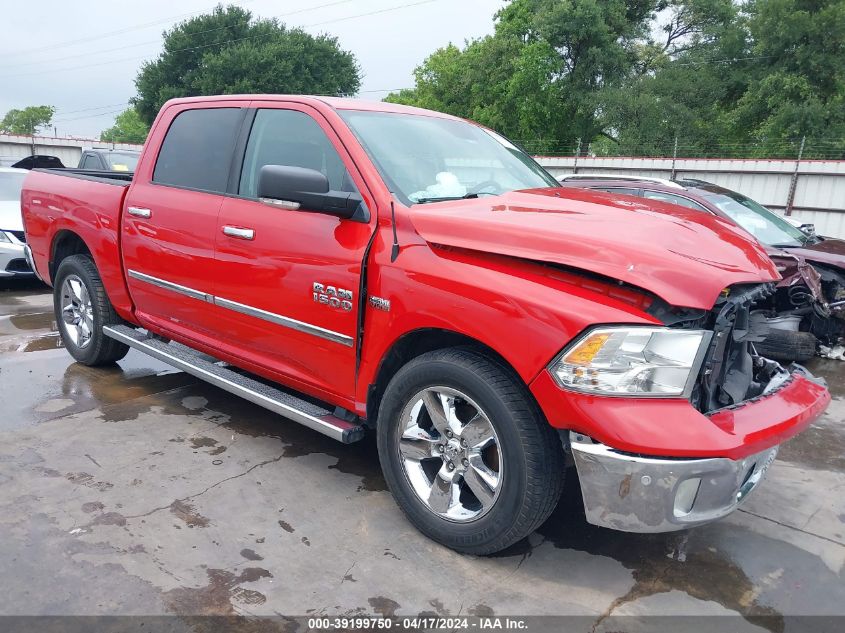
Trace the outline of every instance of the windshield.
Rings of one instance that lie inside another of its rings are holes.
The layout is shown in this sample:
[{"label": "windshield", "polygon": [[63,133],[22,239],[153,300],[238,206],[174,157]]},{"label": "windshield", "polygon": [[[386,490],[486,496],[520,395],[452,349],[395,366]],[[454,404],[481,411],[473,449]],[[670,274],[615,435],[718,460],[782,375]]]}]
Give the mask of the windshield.
[{"label": "windshield", "polygon": [[112,171],[134,171],[139,159],[139,154],[131,153],[125,153],[111,152],[106,155],[106,157],[109,167]]},{"label": "windshield", "polygon": [[0,201],[19,201],[24,180],[26,173],[8,172],[0,172]]},{"label": "windshield", "polygon": [[807,238],[805,234],[782,218],[757,202],[739,194],[732,193],[705,193],[704,197],[723,211],[734,221],[763,244],[774,246],[801,246],[806,242]]},{"label": "windshield", "polygon": [[498,194],[514,190],[560,186],[555,180],[529,156],[500,135],[467,122],[421,115],[346,110],[339,112],[362,144],[392,192],[407,204]]}]

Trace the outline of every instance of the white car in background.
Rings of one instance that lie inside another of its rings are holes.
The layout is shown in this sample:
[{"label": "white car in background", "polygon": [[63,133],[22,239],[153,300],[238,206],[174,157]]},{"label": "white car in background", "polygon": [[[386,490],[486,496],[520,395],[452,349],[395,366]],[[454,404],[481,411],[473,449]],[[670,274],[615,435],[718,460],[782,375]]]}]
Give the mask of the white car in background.
[{"label": "white car in background", "polygon": [[25,237],[21,213],[20,197],[24,179],[29,172],[25,169],[9,168],[0,168],[0,279],[14,277],[30,277],[35,276],[25,257]]}]

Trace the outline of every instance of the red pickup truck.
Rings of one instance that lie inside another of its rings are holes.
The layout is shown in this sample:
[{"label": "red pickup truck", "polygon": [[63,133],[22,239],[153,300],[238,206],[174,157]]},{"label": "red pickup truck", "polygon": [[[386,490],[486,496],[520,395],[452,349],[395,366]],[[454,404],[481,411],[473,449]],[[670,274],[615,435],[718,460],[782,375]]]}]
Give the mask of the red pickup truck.
[{"label": "red pickup truck", "polygon": [[526,154],[492,130],[444,114],[383,103],[316,97],[255,95],[179,99],[168,102],[157,117],[134,174],[37,169],[26,179],[22,198],[28,257],[37,273],[54,288],[56,318],[67,349],[81,364],[98,365],[118,361],[132,347],[341,441],[351,442],[374,430],[385,477],[399,506],[424,534],[458,551],[481,554],[502,550],[540,526],[558,502],[565,472],[574,463],[589,522],[625,531],[652,532],[682,529],[725,516],[758,484],[781,444],[819,417],[831,399],[823,383],[797,365],[786,369],[754,352],[766,329],[751,308],[771,293],[779,274],[758,242],[726,221],[677,206],[584,190],[564,189]]}]

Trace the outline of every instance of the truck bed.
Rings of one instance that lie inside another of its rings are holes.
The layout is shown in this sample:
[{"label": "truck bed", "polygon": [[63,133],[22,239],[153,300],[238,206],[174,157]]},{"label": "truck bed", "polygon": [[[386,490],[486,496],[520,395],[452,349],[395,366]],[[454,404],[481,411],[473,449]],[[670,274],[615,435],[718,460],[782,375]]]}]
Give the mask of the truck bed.
[{"label": "truck bed", "polygon": [[[65,248],[75,253],[89,250],[101,274],[105,289],[116,309],[122,316],[132,312],[119,255],[119,240],[123,203],[133,176],[132,172],[102,172],[79,169],[35,169],[26,177],[21,197],[21,208],[28,241],[37,270],[45,282],[52,285],[53,269],[52,263],[58,249]],[[81,242],[83,251],[78,250]]]},{"label": "truck bed", "polygon": [[52,169],[41,168],[32,170],[34,172],[48,173],[65,176],[122,186],[128,186],[131,182],[134,176],[134,172],[121,172],[72,168]]}]

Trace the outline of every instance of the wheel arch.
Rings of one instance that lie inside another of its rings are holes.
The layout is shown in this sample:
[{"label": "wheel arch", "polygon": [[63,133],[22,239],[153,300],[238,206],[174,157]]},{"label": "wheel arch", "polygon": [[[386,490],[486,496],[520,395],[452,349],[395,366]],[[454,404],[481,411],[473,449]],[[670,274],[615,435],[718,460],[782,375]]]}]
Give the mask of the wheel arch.
[{"label": "wheel arch", "polygon": [[59,266],[63,260],[69,256],[79,254],[87,255],[93,259],[92,251],[81,236],[73,230],[67,229],[61,229],[54,235],[50,249],[49,268],[50,279],[55,281],[55,276]]},{"label": "wheel arch", "polygon": [[[512,374],[514,378],[526,387],[526,392],[533,401],[533,396],[527,386],[513,366],[496,350],[479,340],[465,334],[442,328],[431,327],[418,329],[407,332],[396,339],[381,357],[373,382],[368,386],[366,407],[367,419],[369,425],[375,428],[382,399],[387,386],[394,374],[403,366],[418,356],[435,350],[456,347],[470,348],[501,365]],[[542,412],[538,404],[538,411]]]}]

